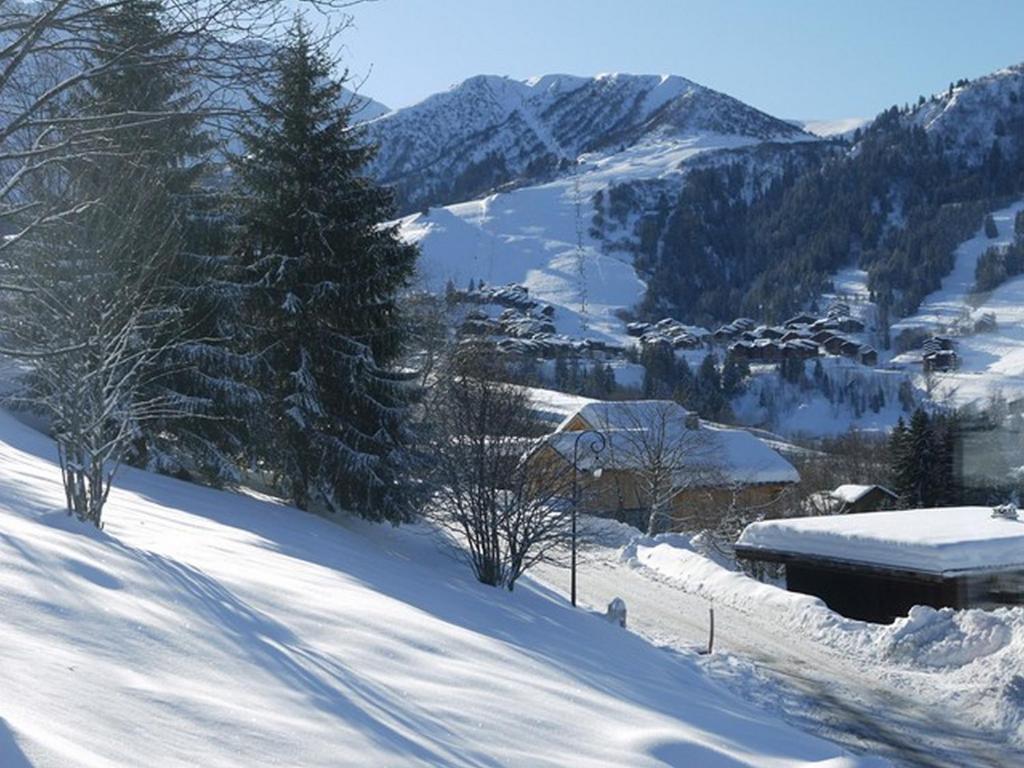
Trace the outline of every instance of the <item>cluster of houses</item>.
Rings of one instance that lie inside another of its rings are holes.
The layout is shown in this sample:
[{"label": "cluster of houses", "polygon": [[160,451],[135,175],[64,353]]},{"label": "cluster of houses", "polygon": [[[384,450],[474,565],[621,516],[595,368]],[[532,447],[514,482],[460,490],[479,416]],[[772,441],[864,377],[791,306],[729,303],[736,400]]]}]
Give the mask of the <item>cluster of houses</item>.
[{"label": "cluster of houses", "polygon": [[567,354],[584,354],[609,358],[625,356],[625,348],[592,339],[576,340],[557,332],[554,322],[555,308],[549,304],[542,304],[530,297],[528,287],[517,284],[495,287],[482,285],[478,288],[466,291],[450,290],[447,296],[449,303],[467,304],[473,306],[464,315],[458,329],[460,337],[468,344],[485,338],[492,343],[496,352],[502,355],[551,359]]},{"label": "cluster of houses", "polygon": [[878,362],[878,354],[875,349],[852,338],[848,334],[862,333],[865,329],[864,322],[851,316],[849,306],[841,301],[830,306],[824,318],[808,313],[800,313],[780,326],[766,326],[752,327],[752,321],[742,318],[720,328],[711,336],[720,342],[731,342],[728,348],[731,355],[752,362],[773,363],[788,359],[806,360],[823,355],[833,355],[845,357],[867,366],[875,366]]},{"label": "cluster of houses", "polygon": [[698,349],[706,345],[711,333],[705,328],[683,324],[672,318],[664,318],[654,323],[640,321],[627,323],[626,330],[629,335],[638,338],[641,345],[667,344],[674,349]]},{"label": "cluster of houses", "polygon": [[676,350],[725,347],[731,355],[750,362],[777,363],[788,359],[807,360],[823,355],[844,356],[866,366],[877,366],[878,354],[875,349],[854,339],[849,336],[865,332],[865,323],[851,315],[849,306],[843,302],[834,302],[823,317],[803,312],[779,326],[758,325],[752,318],[737,318],[713,331],[683,324],[671,318],[665,318],[655,323],[635,322],[627,324],[627,333],[637,338],[642,345],[665,344]]}]

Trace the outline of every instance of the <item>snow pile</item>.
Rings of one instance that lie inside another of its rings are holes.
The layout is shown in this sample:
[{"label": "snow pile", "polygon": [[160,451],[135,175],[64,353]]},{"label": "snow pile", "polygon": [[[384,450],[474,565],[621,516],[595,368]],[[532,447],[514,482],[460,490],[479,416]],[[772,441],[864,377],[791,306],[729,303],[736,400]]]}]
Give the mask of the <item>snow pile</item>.
[{"label": "snow pile", "polygon": [[704,554],[701,538],[677,534],[662,534],[655,537],[639,537],[622,549],[622,560],[650,569],[660,577],[669,580],[686,591],[699,594],[713,602],[722,603],[746,613],[772,616],[772,621],[820,642],[851,651],[872,643],[870,633],[872,625],[843,617],[833,612],[817,597],[787,591],[773,585],[760,582],[734,569],[721,557],[714,558]]},{"label": "snow pile", "polygon": [[524,580],[512,595],[476,584],[465,568],[442,555],[425,529],[335,524],[271,501],[197,487],[138,471],[125,470],[108,503],[104,533],[82,528],[59,511],[63,502],[52,442],[0,413],[0,763],[4,768],[103,767],[154,762],[164,768],[293,765],[445,765],[609,766],[613,765],[864,766],[874,762],[845,756],[836,746],[797,731],[710,683],[689,657],[665,653],[595,616],[568,608],[564,597]]},{"label": "snow pile", "polygon": [[978,610],[956,611],[950,608],[936,609],[926,606],[914,606],[906,618],[898,620],[882,640],[886,655],[916,665],[930,667],[961,667],[1006,648],[1012,642],[1014,617],[1019,621],[1020,616],[1004,609],[990,612]]}]

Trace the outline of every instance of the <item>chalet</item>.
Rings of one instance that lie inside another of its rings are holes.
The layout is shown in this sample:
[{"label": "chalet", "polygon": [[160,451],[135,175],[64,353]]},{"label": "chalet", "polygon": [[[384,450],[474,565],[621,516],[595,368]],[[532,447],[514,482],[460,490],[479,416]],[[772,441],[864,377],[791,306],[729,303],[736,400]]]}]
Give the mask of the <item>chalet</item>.
[{"label": "chalet", "polygon": [[894,511],[767,521],[748,525],[734,548],[738,557],[749,561],[784,563],[788,590],[816,596],[841,615],[884,624],[907,614],[913,605],[956,608],[983,608],[1024,603],[1024,524],[1013,507],[963,507]]},{"label": "chalet", "polygon": [[859,359],[862,346],[860,343],[848,339],[843,341],[839,348],[839,354],[849,358]]},{"label": "chalet", "polygon": [[780,340],[783,342],[787,342],[799,339],[809,339],[810,335],[807,331],[800,329],[792,329],[794,330],[789,330],[781,336]]},{"label": "chalet", "polygon": [[865,345],[860,348],[859,357],[861,364],[868,366],[876,366],[878,363],[878,352],[873,347]]},{"label": "chalet", "polygon": [[887,510],[893,508],[898,500],[898,495],[881,485],[867,485],[845,484],[839,486],[828,494],[829,498],[833,503],[833,509],[836,514],[855,514]]},{"label": "chalet", "polygon": [[841,336],[832,336],[824,341],[821,345],[829,354],[838,355],[842,354],[843,346],[851,342]]},{"label": "chalet", "polygon": [[748,341],[738,341],[729,346],[728,350],[728,354],[735,358],[749,361],[754,359],[754,344]]},{"label": "chalet", "polygon": [[695,349],[702,346],[700,339],[688,332],[684,331],[680,331],[669,338],[674,349]]},{"label": "chalet", "polygon": [[923,367],[925,372],[946,371],[956,370],[958,363],[957,354],[951,350],[939,350],[937,351],[926,352],[923,356]]},{"label": "chalet", "polygon": [[804,360],[813,358],[819,356],[819,349],[818,345],[809,339],[799,338],[791,341],[785,342],[781,346],[781,357],[788,359],[799,359]]},{"label": "chalet", "polygon": [[839,325],[835,319],[829,318],[825,318],[816,321],[809,326],[809,330],[813,332],[824,330],[838,331]]},{"label": "chalet", "polygon": [[801,313],[785,321],[784,326],[785,328],[792,329],[801,326],[807,326],[815,322],[818,318],[811,314],[805,313]]},{"label": "chalet", "polygon": [[[668,465],[669,486],[665,490],[665,502],[671,522],[667,527],[679,529],[692,528],[696,520],[734,506],[764,507],[778,498],[787,487],[799,481],[799,474],[786,459],[749,432],[704,424],[697,416],[672,401],[593,401],[582,406],[562,422],[554,433],[547,436],[529,460],[566,462],[571,465],[578,438],[583,444],[576,457],[585,491],[584,506],[592,513],[636,522],[651,505],[648,479],[652,464]],[[594,444],[580,434],[589,430],[599,431],[606,441],[602,451],[596,452],[588,447]],[[600,467],[599,477],[590,471]]]},{"label": "chalet", "polygon": [[862,333],[865,329],[865,325],[861,320],[850,317],[842,317],[837,319],[838,329],[844,333]]},{"label": "chalet", "polygon": [[626,333],[630,336],[637,337],[641,337],[651,329],[651,323],[637,321],[627,323],[626,328]]},{"label": "chalet", "polygon": [[841,318],[850,316],[850,308],[848,303],[841,301],[834,301],[829,306],[826,312],[826,316],[829,318]]},{"label": "chalet", "polygon": [[732,340],[739,335],[740,331],[732,325],[723,325],[711,334],[714,341],[722,343]]},{"label": "chalet", "polygon": [[830,330],[820,330],[815,332],[810,336],[811,340],[819,344],[823,344],[832,338],[836,336],[835,332]]},{"label": "chalet", "polygon": [[759,326],[754,332],[755,336],[760,339],[769,339],[776,340],[782,338],[784,331],[774,327],[766,326]]}]

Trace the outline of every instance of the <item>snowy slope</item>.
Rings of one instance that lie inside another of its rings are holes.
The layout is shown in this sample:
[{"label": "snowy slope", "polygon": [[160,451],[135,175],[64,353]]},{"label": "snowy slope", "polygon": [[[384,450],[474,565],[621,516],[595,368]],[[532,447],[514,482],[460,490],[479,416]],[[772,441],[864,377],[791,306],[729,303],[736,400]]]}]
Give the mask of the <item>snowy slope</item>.
[{"label": "snowy slope", "polygon": [[330,523],[269,501],[205,489],[137,471],[125,471],[109,502],[105,532],[89,532],[64,516],[51,442],[7,416],[0,414],[0,764],[6,768],[139,765],[179,766],[500,765],[854,766],[875,763],[842,755],[838,748],[789,727],[709,683],[686,654],[666,653],[598,618],[568,609],[563,598],[526,581],[513,595],[477,585],[463,567],[440,555],[425,531]]},{"label": "snowy slope", "polygon": [[708,134],[745,136],[758,141],[813,139],[799,128],[761,112],[733,98],[677,76],[608,74],[589,78],[566,75],[548,75],[523,81],[489,75],[476,76],[410,107],[397,110],[370,123],[367,130],[380,147],[372,169],[376,177],[396,189],[400,207],[407,212],[429,204],[457,202],[478,197],[502,184],[549,178],[583,154],[627,148],[646,141],[662,142]]},{"label": "snowy slope", "polygon": [[1024,209],[1024,201],[1018,201],[991,214],[999,232],[996,238],[988,238],[982,229],[956,249],[954,269],[942,282],[942,288],[925,298],[916,314],[903,319],[892,327],[893,339],[905,329],[924,328],[932,332],[942,332],[963,317],[977,318],[988,312],[996,314],[997,329],[993,332],[964,336],[956,338],[956,350],[960,360],[959,371],[940,375],[939,396],[948,397],[958,404],[983,401],[998,390],[1010,399],[1024,396],[1024,276],[1012,277],[987,294],[974,293],[976,264],[979,258],[988,248],[1008,245],[1014,238],[1013,230],[1015,215]]},{"label": "snowy slope", "polygon": [[[946,147],[954,149],[968,162],[975,163],[982,161],[991,149],[994,139],[1007,135],[1005,129],[1008,123],[1024,119],[1024,63],[999,70],[935,96],[913,110],[909,118],[909,123],[923,127],[929,134],[941,136]],[[1001,143],[1002,151],[1020,151],[1020,147],[1011,146],[1005,138]]]},{"label": "snowy slope", "polygon": [[792,120],[791,122],[807,132],[824,138],[837,137],[850,138],[857,129],[863,127],[871,121],[866,118],[851,117],[847,118],[800,120]]},{"label": "snowy slope", "polygon": [[584,156],[572,175],[551,182],[412,215],[401,221],[403,236],[421,246],[420,270],[428,288],[439,292],[449,278],[462,288],[471,280],[484,280],[489,284],[520,283],[526,285],[534,298],[554,305],[558,311],[555,322],[559,332],[574,336],[626,342],[625,329],[617,311],[634,306],[642,297],[646,288],[626,254],[607,253],[589,231],[594,210],[592,200],[595,192],[632,179],[673,179],[681,183],[683,164],[704,152],[752,145],[757,140],[742,136],[700,135],[689,138],[646,142],[619,152]]}]

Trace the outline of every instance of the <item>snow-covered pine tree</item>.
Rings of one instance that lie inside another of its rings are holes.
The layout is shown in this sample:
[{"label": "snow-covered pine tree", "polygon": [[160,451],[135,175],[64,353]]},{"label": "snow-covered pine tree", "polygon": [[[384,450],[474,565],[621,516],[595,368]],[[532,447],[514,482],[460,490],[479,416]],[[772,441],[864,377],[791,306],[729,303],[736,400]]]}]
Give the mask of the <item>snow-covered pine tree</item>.
[{"label": "snow-covered pine tree", "polygon": [[389,369],[402,343],[396,296],[411,278],[417,251],[400,240],[394,227],[381,226],[392,214],[390,195],[362,174],[374,150],[351,123],[352,107],[342,103],[341,81],[332,78],[332,62],[299,20],[281,53],[266,97],[254,95],[258,117],[251,122],[244,137],[245,157],[238,163],[243,197],[244,258],[257,283],[248,312],[254,343],[263,356],[269,374],[261,383],[266,394],[260,438],[264,464],[280,490],[301,508],[349,509],[371,518],[397,520],[406,515],[409,484],[402,480],[407,461],[408,416],[415,389],[409,378]]},{"label": "snow-covered pine tree", "polygon": [[[144,342],[162,350],[147,368],[135,396],[141,401],[163,403],[160,413],[134,424],[126,460],[164,473],[191,476],[197,473],[216,481],[235,479],[249,417],[259,404],[258,392],[244,384],[253,364],[227,343],[237,337],[241,287],[234,281],[224,223],[222,196],[207,183],[210,169],[206,160],[214,144],[201,129],[202,113],[179,44],[162,24],[163,4],[160,0],[125,0],[99,16],[97,59],[101,66],[115,60],[118,65],[92,82],[85,109],[101,117],[120,170],[122,166],[144,169],[148,179],[166,189],[164,217],[177,232],[177,247],[169,253],[154,294],[162,316],[155,337]],[[128,184],[123,194],[134,194]]]}]

